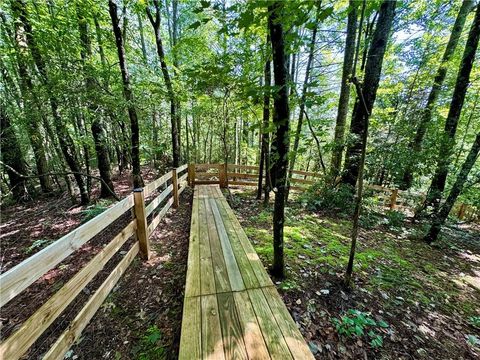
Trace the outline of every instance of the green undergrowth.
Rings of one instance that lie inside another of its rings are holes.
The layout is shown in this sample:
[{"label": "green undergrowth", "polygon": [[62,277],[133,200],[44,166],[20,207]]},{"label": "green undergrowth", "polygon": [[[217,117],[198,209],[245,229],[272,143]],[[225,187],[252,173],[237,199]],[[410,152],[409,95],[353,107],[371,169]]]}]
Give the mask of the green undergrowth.
[{"label": "green undergrowth", "polygon": [[[417,240],[399,237],[397,232],[384,231],[385,227],[370,230],[364,230],[358,240],[354,266],[355,276],[363,279],[363,285],[370,293],[379,293],[386,308],[397,307],[405,303],[443,310],[447,312],[459,311],[467,316],[475,316],[474,300],[461,297],[461,290],[438,265],[436,257],[428,254],[431,250],[428,246]],[[341,217],[337,218],[316,214],[304,208],[297,202],[291,201],[286,211],[286,218],[284,230],[284,245],[285,261],[287,265],[287,277],[279,286],[286,291],[299,288],[298,276],[302,272],[314,269],[318,272],[332,274],[343,273],[347,265],[350,248],[351,222]],[[246,233],[265,264],[273,264],[272,223],[271,209],[258,205],[244,226]],[[395,211],[390,211],[383,216],[389,229],[399,229],[405,219]]]}]

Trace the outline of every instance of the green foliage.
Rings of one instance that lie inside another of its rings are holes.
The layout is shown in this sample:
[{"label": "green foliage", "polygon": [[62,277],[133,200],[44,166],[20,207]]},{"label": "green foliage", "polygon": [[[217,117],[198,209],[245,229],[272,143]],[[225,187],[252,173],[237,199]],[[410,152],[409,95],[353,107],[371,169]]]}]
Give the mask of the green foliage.
[{"label": "green foliage", "polygon": [[161,344],[162,335],[160,330],[155,324],[147,329],[146,333],[143,335],[138,344],[134,347],[133,352],[135,359],[140,360],[161,360],[166,359],[166,353],[165,349]]},{"label": "green foliage", "polygon": [[111,201],[107,200],[101,200],[95,204],[86,208],[85,210],[82,210],[82,223],[85,223],[104,212],[108,207],[111,203]]},{"label": "green foliage", "polygon": [[362,213],[359,219],[360,228],[361,227],[368,230],[373,228],[377,226],[380,222],[381,218],[379,214],[373,210],[366,208],[365,208]]},{"label": "green foliage", "polygon": [[469,318],[469,322],[471,325],[480,329],[480,316],[473,316]]},{"label": "green foliage", "polygon": [[390,210],[386,212],[387,220],[387,225],[392,228],[400,228],[403,224],[405,220],[405,213],[394,210]]},{"label": "green foliage", "polygon": [[55,240],[47,239],[38,239],[34,241],[25,251],[26,254],[30,254],[39,250],[51,244]]},{"label": "green foliage", "polygon": [[338,186],[333,186],[327,182],[321,181],[309,187],[301,196],[300,201],[308,210],[323,210],[335,212],[344,215],[351,215],[353,212],[352,200],[353,196],[353,189],[348,185],[339,184]]},{"label": "green foliage", "polygon": [[370,314],[354,309],[349,309],[346,314],[339,319],[337,318],[332,319],[333,324],[334,324],[339,335],[343,335],[350,338],[366,336],[370,341],[370,345],[374,348],[378,348],[383,346],[383,337],[375,331],[379,328],[388,328],[389,326],[384,320],[376,321],[372,318]]}]

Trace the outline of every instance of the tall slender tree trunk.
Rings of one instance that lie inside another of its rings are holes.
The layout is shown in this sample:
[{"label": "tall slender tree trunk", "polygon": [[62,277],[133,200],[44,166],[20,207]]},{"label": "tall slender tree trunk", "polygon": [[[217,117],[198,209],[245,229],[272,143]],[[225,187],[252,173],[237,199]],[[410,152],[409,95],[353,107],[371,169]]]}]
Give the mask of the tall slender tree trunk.
[{"label": "tall slender tree trunk", "polygon": [[423,209],[433,204],[434,212],[437,212],[440,205],[442,194],[445,188],[449,168],[455,143],[455,136],[466,93],[470,82],[470,76],[480,36],[480,2],[476,7],[476,14],[471,26],[458,73],[450,107],[441,140],[436,169],[432,181]]},{"label": "tall slender tree trunk", "polygon": [[5,165],[5,170],[8,175],[11,190],[15,201],[23,201],[29,199],[29,190],[27,187],[27,180],[21,175],[27,175],[27,170],[19,142],[9,117],[3,104],[0,104],[0,131],[1,135],[0,139],[1,155],[2,160]]},{"label": "tall slender tree trunk", "polygon": [[[290,183],[293,173],[295,166],[297,154],[303,123],[304,114],[306,97],[309,84],[310,72],[312,67],[317,33],[318,23],[318,14],[319,8],[317,8],[316,24],[313,30],[309,46],[309,53],[306,67],[305,72],[305,77],[302,89],[302,93],[300,101],[299,111],[299,115],[294,140],[293,148],[291,154],[291,158],[289,166],[289,172],[287,181],[286,196],[287,201],[290,187]],[[292,63],[292,67],[294,66]]]},{"label": "tall slender tree trunk", "polygon": [[114,186],[111,179],[110,160],[106,138],[106,132],[101,118],[97,113],[95,103],[92,98],[98,90],[94,79],[91,74],[91,69],[88,68],[88,63],[92,55],[91,43],[88,33],[88,25],[87,20],[83,15],[83,9],[78,5],[79,30],[82,47],[81,53],[82,63],[85,75],[85,85],[87,94],[89,113],[91,117],[91,129],[94,141],[98,167],[100,176],[103,180],[101,183],[101,192],[100,197],[104,198],[112,196],[112,192],[114,192]]},{"label": "tall slender tree trunk", "polygon": [[449,62],[454,54],[464,27],[466,19],[474,4],[474,0],[464,0],[461,5],[448,42],[446,47],[439,67],[435,76],[433,84],[428,97],[426,105],[421,114],[420,121],[417,126],[414,139],[409,144],[409,151],[411,155],[404,172],[401,189],[409,189],[412,185],[413,179],[413,175],[416,165],[416,156],[422,149],[422,144],[427,130],[427,126],[430,122],[432,117],[433,108],[438,98],[448,70]]},{"label": "tall slender tree trunk", "polygon": [[176,167],[180,166],[181,156],[180,150],[179,125],[181,122],[178,106],[179,104],[175,96],[171,79],[165,59],[165,54],[162,42],[160,24],[161,26],[160,7],[158,0],[153,0],[153,4],[155,9],[155,14],[152,14],[148,6],[146,7],[148,17],[154,30],[156,46],[162,72],[170,103],[171,127],[173,166]]},{"label": "tall slender tree trunk", "polygon": [[17,7],[20,20],[25,30],[27,45],[31,53],[35,64],[41,76],[42,83],[47,91],[54,122],[54,125],[57,132],[61,149],[66,161],[74,176],[80,191],[81,201],[82,204],[88,204],[89,200],[89,196],[81,171],[77,154],[73,140],[61,118],[58,109],[58,99],[50,88],[46,66],[43,57],[38,48],[33,34],[32,27],[29,21],[26,7],[22,0],[15,0],[15,6]]},{"label": "tall slender tree trunk", "polygon": [[365,77],[361,85],[355,77],[353,80],[357,88],[357,95],[353,112],[350,130],[352,140],[347,148],[344,171],[342,175],[342,183],[350,185],[354,188],[357,181],[361,155],[363,134],[365,130],[365,118],[371,113],[379,84],[383,60],[391,30],[394,16],[396,2],[385,0],[382,4],[380,10],[379,17],[372,40],[365,69]]},{"label": "tall slender tree trunk", "polygon": [[[270,62],[267,54],[264,70],[264,81],[263,104],[263,119],[261,129],[261,153],[259,165],[259,174],[257,194],[257,199],[261,199],[262,191],[262,179],[265,173],[265,200],[268,204],[269,193],[271,185],[269,176],[268,176],[270,169],[269,141],[270,105],[271,69]],[[269,36],[268,35],[266,45],[269,46],[270,44]]]},{"label": "tall slender tree trunk", "polygon": [[357,7],[354,0],[350,0],[349,4],[350,10],[347,22],[347,31],[344,56],[340,94],[335,128],[334,141],[334,146],[332,151],[331,168],[330,172],[333,182],[340,173],[343,153],[344,143],[345,126],[347,117],[350,94],[350,83],[352,72],[355,49],[357,21]]},{"label": "tall slender tree trunk", "polygon": [[368,134],[369,119],[375,98],[376,92],[381,71],[382,61],[388,39],[389,38],[395,12],[396,1],[384,0],[380,8],[379,17],[368,55],[368,59],[365,68],[365,82],[363,88],[356,83],[357,94],[356,111],[355,115],[363,114],[362,116],[354,120],[363,122],[361,127],[360,152],[356,170],[357,170],[358,183],[355,204],[351,237],[351,247],[344,282],[346,286],[350,285],[353,272],[353,267],[357,241],[359,230],[359,225],[363,196],[363,180]]},{"label": "tall slender tree trunk", "polygon": [[425,237],[425,241],[429,244],[436,240],[440,232],[441,228],[444,224],[456,200],[460,194],[467,179],[469,173],[473,167],[478,157],[480,150],[480,133],[477,133],[476,138],[458,175],[448,197],[438,213],[434,215],[431,228]]},{"label": "tall slender tree trunk", "polygon": [[125,57],[125,52],[122,35],[122,32],[119,25],[119,21],[117,11],[117,7],[113,0],[109,0],[109,9],[117,50],[119,61],[119,65],[122,77],[124,97],[127,103],[127,107],[131,125],[131,142],[132,164],[133,185],[137,188],[144,185],[141,173],[139,147],[139,129],[138,118],[134,102],[134,97],[130,85],[130,79]]},{"label": "tall slender tree trunk", "polygon": [[53,185],[50,176],[44,175],[48,173],[49,169],[44,145],[45,143],[43,135],[41,131],[40,122],[38,118],[40,111],[39,107],[40,105],[35,93],[33,82],[27,68],[28,61],[25,34],[25,30],[20,19],[21,9],[21,5],[16,2],[12,2],[12,10],[15,20],[15,42],[18,48],[16,52],[17,56],[17,61],[19,76],[20,91],[23,98],[25,116],[28,122],[27,127],[27,131],[33,151],[37,173],[39,175],[40,185],[43,193],[49,193],[53,191]]},{"label": "tall slender tree trunk", "polygon": [[275,171],[275,189],[276,187],[273,221],[273,240],[274,256],[272,270],[272,275],[282,278],[285,276],[284,260],[284,241],[283,237],[285,202],[289,145],[289,121],[288,80],[288,73],[286,61],[284,31],[282,21],[284,3],[280,1],[275,1],[268,4],[269,17],[268,20],[272,47],[274,75],[275,85],[278,90],[274,99],[274,107],[273,122],[276,128],[275,155],[276,159],[274,167]]}]

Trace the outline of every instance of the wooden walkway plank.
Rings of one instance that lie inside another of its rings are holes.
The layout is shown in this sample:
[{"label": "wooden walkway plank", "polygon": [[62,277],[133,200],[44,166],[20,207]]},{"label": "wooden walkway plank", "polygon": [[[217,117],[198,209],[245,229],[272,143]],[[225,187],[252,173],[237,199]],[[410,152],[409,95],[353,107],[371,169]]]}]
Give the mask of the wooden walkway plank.
[{"label": "wooden walkway plank", "polygon": [[234,291],[240,291],[245,289],[241,274],[229,239],[223,221],[222,217],[220,215],[215,199],[209,199],[209,203],[216,226],[222,249],[225,261],[227,268],[228,276],[230,280],[231,288]]},{"label": "wooden walkway plank", "polygon": [[262,288],[266,299],[268,299],[268,303],[271,309],[277,323],[282,332],[284,338],[292,354],[295,359],[314,359],[314,358],[308,347],[296,324],[290,315],[285,305],[277,291],[274,287]]},{"label": "wooden walkway plank", "polygon": [[212,215],[212,207],[209,199],[205,199],[206,217],[211,253],[213,269],[215,276],[216,293],[227,292],[232,290],[230,283],[230,277],[228,271],[224,254],[220,241],[215,221]]},{"label": "wooden walkway plank", "polygon": [[222,330],[223,344],[225,355],[227,359],[248,359],[243,337],[243,330],[239,320],[235,301],[232,292],[228,293],[217,294],[217,297],[219,309],[220,321]]},{"label": "wooden walkway plank", "polygon": [[219,199],[222,203],[235,230],[238,238],[241,243],[254,272],[257,277],[260,286],[272,286],[273,284],[264,267],[258,255],[255,251],[237,218],[235,216],[233,212],[225,198]]},{"label": "wooden walkway plank", "polygon": [[210,359],[221,360],[225,359],[223,341],[217,299],[216,295],[206,295],[201,297],[201,318],[202,326],[201,330],[202,336],[202,359]]},{"label": "wooden walkway plank", "polygon": [[247,292],[243,291],[241,292],[237,292],[233,294],[238,311],[239,319],[242,328],[242,332],[246,349],[249,359],[256,360],[263,360],[270,359],[270,356],[254,311]]},{"label": "wooden walkway plank", "polygon": [[201,276],[200,265],[200,253],[199,230],[199,201],[195,195],[192,207],[191,223],[187,267],[188,270],[186,278],[185,295],[187,297],[196,296],[200,295],[200,280]]},{"label": "wooden walkway plank", "polygon": [[278,326],[262,290],[263,289],[250,289],[248,292],[249,297],[256,315],[271,358],[276,360],[285,359],[292,359],[292,356],[283,335]]},{"label": "wooden walkway plank", "polygon": [[182,331],[181,343],[180,344],[179,360],[199,359],[202,355],[201,340],[202,342],[201,319],[201,297],[193,297],[191,298],[185,298],[183,310]]},{"label": "wooden walkway plank", "polygon": [[186,285],[179,358],[184,359],[276,359],[309,359],[313,358],[303,338],[240,224],[219,188],[216,186],[196,185],[192,210],[191,228]]},{"label": "wooden walkway plank", "polygon": [[221,216],[224,222],[225,228],[238,264],[244,283],[246,288],[255,288],[260,287],[260,284],[249,260],[240,241],[232,223],[228,215],[224,205],[222,201],[216,201]]},{"label": "wooden walkway plank", "polygon": [[200,273],[195,276],[200,276],[201,290],[201,294],[215,294],[215,281],[212,261],[211,256],[211,251],[208,232],[207,221],[207,217],[205,204],[205,200],[200,192],[199,197],[199,229],[200,263]]}]

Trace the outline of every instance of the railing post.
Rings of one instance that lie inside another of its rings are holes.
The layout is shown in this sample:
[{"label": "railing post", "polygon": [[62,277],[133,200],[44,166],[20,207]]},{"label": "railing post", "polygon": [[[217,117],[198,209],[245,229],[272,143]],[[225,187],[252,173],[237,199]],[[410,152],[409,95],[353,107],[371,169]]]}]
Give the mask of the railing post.
[{"label": "railing post", "polygon": [[195,165],[194,163],[190,163],[189,165],[188,163],[188,183],[190,187],[193,187],[195,184]]},{"label": "railing post", "polygon": [[147,227],[147,219],[145,215],[145,210],[144,193],[143,188],[135,188],[134,191],[134,211],[135,217],[137,221],[137,228],[136,232],[139,243],[140,251],[142,257],[147,261],[150,257],[150,243],[148,238]]},{"label": "railing post", "polygon": [[219,165],[219,179],[220,187],[222,188],[226,188],[227,186],[227,164],[225,163]]},{"label": "railing post", "polygon": [[394,189],[393,191],[392,189],[392,193],[390,197],[390,208],[391,210],[395,209],[398,195],[398,189]]},{"label": "railing post", "polygon": [[173,207],[176,208],[179,206],[178,184],[177,171],[177,169],[175,168],[173,169],[172,170],[172,177],[173,195],[173,199],[174,199],[173,203]]}]

